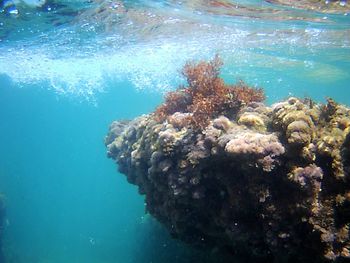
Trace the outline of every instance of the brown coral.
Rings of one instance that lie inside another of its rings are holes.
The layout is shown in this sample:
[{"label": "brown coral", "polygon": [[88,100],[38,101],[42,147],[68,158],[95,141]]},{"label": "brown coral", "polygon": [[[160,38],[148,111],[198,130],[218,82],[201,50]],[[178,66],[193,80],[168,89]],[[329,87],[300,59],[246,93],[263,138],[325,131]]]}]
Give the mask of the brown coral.
[{"label": "brown coral", "polygon": [[346,139],[350,132],[350,110],[344,106],[338,104],[331,99],[328,99],[327,103],[324,107],[323,105],[321,114],[323,119],[323,124],[318,133],[318,139],[316,145],[320,155],[324,157],[324,161],[331,164],[330,165],[334,171],[334,175],[339,179],[344,178],[345,174],[345,168],[343,164],[349,162],[343,153],[347,151],[346,148]]},{"label": "brown coral", "polygon": [[311,143],[311,142],[315,136],[315,126],[318,120],[317,115],[320,110],[316,107],[310,107],[308,103],[304,103],[298,99],[292,97],[286,102],[273,105],[273,124],[279,129],[283,131],[286,139],[289,144],[294,147],[302,147],[306,146]]}]

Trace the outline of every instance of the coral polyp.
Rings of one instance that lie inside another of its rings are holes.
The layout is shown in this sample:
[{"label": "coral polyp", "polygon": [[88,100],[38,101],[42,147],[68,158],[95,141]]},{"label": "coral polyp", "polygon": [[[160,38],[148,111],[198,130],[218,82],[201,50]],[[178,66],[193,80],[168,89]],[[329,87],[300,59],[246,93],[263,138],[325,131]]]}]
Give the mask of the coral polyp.
[{"label": "coral polyp", "polygon": [[154,112],[129,122],[113,122],[106,140],[108,155],[117,162],[120,172],[125,174],[129,182],[138,186],[140,193],[145,195],[146,210],[167,227],[171,235],[197,247],[219,250],[232,260],[239,258],[244,262],[344,262],[350,260],[350,240],[349,236],[350,214],[350,109],[329,99],[325,105],[293,97],[270,106],[263,104],[264,95],[261,90],[253,89],[242,83],[232,86],[226,84],[219,76],[220,59],[216,58],[212,61],[186,64],[183,72],[189,85],[167,95],[165,103]]}]

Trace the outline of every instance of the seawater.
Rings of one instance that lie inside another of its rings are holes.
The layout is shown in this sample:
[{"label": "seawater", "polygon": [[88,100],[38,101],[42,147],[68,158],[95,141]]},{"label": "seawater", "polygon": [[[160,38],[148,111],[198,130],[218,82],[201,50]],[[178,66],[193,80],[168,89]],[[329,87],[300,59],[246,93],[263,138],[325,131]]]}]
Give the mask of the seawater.
[{"label": "seawater", "polygon": [[[103,140],[112,119],[128,119],[151,112],[161,103],[165,91],[174,89],[185,82],[181,75],[181,67],[189,60],[210,59],[218,53],[225,63],[222,69],[222,75],[226,81],[232,83],[241,79],[253,86],[264,87],[269,104],[289,96],[305,96],[321,102],[328,96],[350,106],[349,84],[350,78],[350,19],[345,13],[331,14],[307,11],[269,4],[264,1],[222,1],[245,7],[253,7],[253,11],[241,8],[233,12],[232,6],[219,8],[206,5],[206,1],[145,1],[109,2],[100,16],[96,9],[107,2],[50,2],[54,11],[31,6],[19,6],[20,14],[16,17],[0,12],[0,191],[6,195],[7,221],[4,237],[4,253],[10,263],[89,263],[120,262],[124,263],[177,262],[217,262],[210,251],[199,252],[171,238],[165,229],[145,212],[143,197],[138,194],[136,187],[127,183],[124,176],[118,173],[112,161],[107,158]],[[120,5],[129,12],[120,12]],[[60,3],[65,7],[53,6]]]}]

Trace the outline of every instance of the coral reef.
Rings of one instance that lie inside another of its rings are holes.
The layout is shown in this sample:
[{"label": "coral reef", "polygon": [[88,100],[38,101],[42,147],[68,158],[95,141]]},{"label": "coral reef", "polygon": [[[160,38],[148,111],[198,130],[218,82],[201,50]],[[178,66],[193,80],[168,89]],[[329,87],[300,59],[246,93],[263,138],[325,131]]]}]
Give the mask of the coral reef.
[{"label": "coral reef", "polygon": [[350,217],[350,109],[329,99],[325,105],[317,104],[308,99],[289,98],[270,107],[262,103],[262,91],[252,89],[241,84],[233,86],[226,85],[219,77],[219,62],[217,58],[210,63],[186,64],[184,72],[189,84],[187,88],[182,88],[168,95],[165,102],[154,113],[141,116],[132,121],[113,122],[105,141],[109,157],[115,160],[121,173],[125,174],[129,182],[138,186],[139,192],[145,196],[146,210],[168,228],[171,235],[197,247],[222,251],[230,258],[250,262],[345,262],[350,260],[350,239],[349,235]]}]

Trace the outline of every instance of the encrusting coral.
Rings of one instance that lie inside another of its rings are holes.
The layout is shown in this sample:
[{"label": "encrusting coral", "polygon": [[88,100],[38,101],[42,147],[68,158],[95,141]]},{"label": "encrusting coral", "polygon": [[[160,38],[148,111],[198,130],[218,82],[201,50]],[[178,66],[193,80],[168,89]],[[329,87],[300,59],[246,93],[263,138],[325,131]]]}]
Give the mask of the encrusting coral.
[{"label": "encrusting coral", "polygon": [[189,86],[170,93],[163,104],[154,113],[141,116],[132,121],[113,122],[106,140],[108,155],[117,162],[120,172],[125,174],[129,182],[138,186],[140,193],[145,195],[146,210],[165,225],[173,236],[199,247],[210,248],[227,253],[228,257],[248,262],[344,262],[350,260],[350,240],[349,236],[350,218],[350,109],[329,99],[326,105],[317,104],[308,99],[291,98],[270,107],[262,103],[264,97],[262,91],[251,88],[242,83],[232,86],[225,84],[219,76],[221,62],[217,56],[212,62],[188,63],[183,71]]}]

